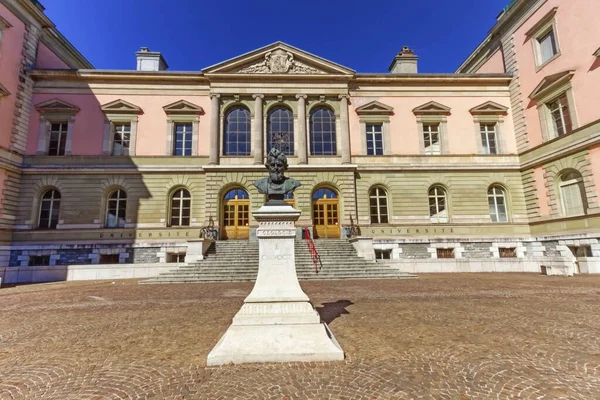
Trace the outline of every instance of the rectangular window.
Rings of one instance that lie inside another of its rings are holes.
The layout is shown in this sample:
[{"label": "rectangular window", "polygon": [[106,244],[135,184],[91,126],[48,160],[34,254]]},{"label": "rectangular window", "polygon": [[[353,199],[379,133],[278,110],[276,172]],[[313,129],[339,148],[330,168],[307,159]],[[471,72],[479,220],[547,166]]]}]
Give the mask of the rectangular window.
[{"label": "rectangular window", "polygon": [[383,155],[383,143],[382,124],[366,124],[367,146],[367,155]]},{"label": "rectangular window", "polygon": [[437,258],[454,258],[454,249],[452,248],[437,248],[436,250]]},{"label": "rectangular window", "polygon": [[555,135],[559,136],[573,132],[572,131],[572,125],[568,103],[565,93],[558,98],[548,103],[547,106],[550,112],[551,119]]},{"label": "rectangular window", "polygon": [[439,129],[440,125],[439,123],[435,124],[425,124],[424,122],[423,127],[424,142],[425,154],[432,155],[437,155],[441,154],[440,143]]},{"label": "rectangular window", "polygon": [[185,261],[186,253],[168,253],[167,256],[167,263],[184,263]]},{"label": "rectangular window", "polygon": [[44,255],[40,256],[29,256],[28,265],[31,266],[49,266],[50,264],[50,256],[48,255]]},{"label": "rectangular window", "polygon": [[174,127],[173,156],[192,156],[192,123],[176,123]]},{"label": "rectangular window", "polygon": [[118,254],[101,254],[99,259],[99,263],[102,264],[119,264],[120,262],[120,255]]},{"label": "rectangular window", "polygon": [[551,30],[545,34],[537,39],[539,48],[540,65],[545,63],[553,57],[558,52],[557,49],[554,32],[555,31]]},{"label": "rectangular window", "polygon": [[517,257],[516,248],[499,248],[499,257],[502,258],[515,258]]},{"label": "rectangular window", "polygon": [[380,260],[391,259],[391,250],[377,250],[376,248],[375,252],[375,256],[377,260]]},{"label": "rectangular window", "polygon": [[61,156],[65,155],[66,141],[67,138],[68,122],[63,122],[51,123],[50,128],[50,138],[49,142],[48,155]]},{"label": "rectangular window", "polygon": [[129,154],[131,127],[131,123],[119,123],[113,125],[113,135],[112,150],[111,154],[117,156],[125,155],[129,155]]},{"label": "rectangular window", "polygon": [[498,154],[497,148],[496,127],[496,123],[490,124],[485,124],[481,123],[480,126],[481,137],[484,154]]}]

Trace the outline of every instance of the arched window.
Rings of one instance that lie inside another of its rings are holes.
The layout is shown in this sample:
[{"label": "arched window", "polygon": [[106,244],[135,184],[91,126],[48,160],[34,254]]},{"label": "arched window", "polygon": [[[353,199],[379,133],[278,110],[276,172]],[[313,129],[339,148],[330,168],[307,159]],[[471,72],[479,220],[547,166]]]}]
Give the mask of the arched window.
[{"label": "arched window", "polygon": [[321,188],[316,190],[313,194],[313,200],[324,199],[333,199],[337,198],[337,194],[332,190],[328,188]]},{"label": "arched window", "polygon": [[170,218],[170,226],[190,226],[191,202],[191,198],[190,194],[188,190],[182,188],[175,191],[171,197]]},{"label": "arched window", "polygon": [[370,202],[370,215],[372,224],[381,224],[388,223],[388,208],[387,193],[382,187],[376,187],[371,189],[369,194]]},{"label": "arched window", "polygon": [[227,112],[225,120],[223,150],[223,154],[227,156],[249,156],[251,153],[251,124],[250,113],[245,107],[234,107]]},{"label": "arched window", "polygon": [[320,107],[313,110],[310,115],[310,142],[311,155],[336,155],[336,135],[335,114],[329,109],[325,107]]},{"label": "arched window", "polygon": [[428,196],[429,200],[430,220],[431,222],[444,223],[448,222],[447,203],[445,190],[443,188],[438,186],[433,186],[429,191]]},{"label": "arched window", "polygon": [[41,198],[38,222],[38,227],[42,229],[55,229],[59,221],[60,203],[61,197],[60,192],[54,189],[45,191]]},{"label": "arched window", "polygon": [[504,190],[498,186],[491,186],[488,191],[488,200],[490,216],[493,222],[507,222],[508,220],[506,204],[506,199]]},{"label": "arched window", "polygon": [[582,175],[576,171],[570,171],[561,175],[559,184],[560,192],[560,197],[562,205],[563,214],[566,216],[571,216],[582,215],[586,213],[587,206],[587,202]]},{"label": "arched window", "polygon": [[105,226],[108,228],[124,228],[126,220],[126,206],[127,200],[126,193],[123,189],[118,189],[111,192],[108,197],[107,202],[107,209],[106,213]]},{"label": "arched window", "polygon": [[278,149],[288,156],[294,154],[294,124],[292,111],[284,107],[277,107],[270,110],[268,114],[268,121],[267,132],[268,136],[267,147],[267,153],[274,147]]}]

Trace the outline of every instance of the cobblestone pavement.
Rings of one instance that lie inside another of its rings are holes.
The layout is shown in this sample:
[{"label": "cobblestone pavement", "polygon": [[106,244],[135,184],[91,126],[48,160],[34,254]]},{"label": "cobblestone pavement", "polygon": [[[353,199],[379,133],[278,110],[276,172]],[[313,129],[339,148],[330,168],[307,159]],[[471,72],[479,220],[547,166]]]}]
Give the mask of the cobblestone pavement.
[{"label": "cobblestone pavement", "polygon": [[139,285],[134,281],[100,282],[69,282],[0,289],[0,399],[354,399],[600,399],[600,276],[564,278],[519,274],[451,274],[443,275],[421,275],[419,280],[355,281],[302,281],[303,287],[330,326],[348,356],[344,362],[228,365],[216,368],[205,367],[206,356],[226,329],[253,285],[245,283],[169,285]]}]

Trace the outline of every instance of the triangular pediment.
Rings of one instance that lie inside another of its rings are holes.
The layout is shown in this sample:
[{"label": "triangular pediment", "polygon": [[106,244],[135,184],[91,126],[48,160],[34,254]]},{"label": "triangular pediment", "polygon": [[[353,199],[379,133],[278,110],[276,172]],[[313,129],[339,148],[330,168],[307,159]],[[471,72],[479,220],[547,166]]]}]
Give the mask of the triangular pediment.
[{"label": "triangular pediment", "polygon": [[106,113],[127,114],[142,114],[142,109],[135,105],[120,99],[115,100],[100,106],[101,110]]},{"label": "triangular pediment", "polygon": [[360,115],[389,115],[393,113],[393,107],[389,106],[378,101],[372,101],[368,103],[356,108],[356,113]]},{"label": "triangular pediment", "polygon": [[0,83],[0,96],[6,96],[10,95],[10,93],[7,88]]},{"label": "triangular pediment", "polygon": [[547,76],[540,81],[540,82],[528,97],[534,99],[539,97],[543,97],[545,94],[550,92],[571,80],[575,72],[574,70],[567,70]]},{"label": "triangular pediment", "polygon": [[413,113],[417,115],[423,114],[440,115],[445,115],[450,114],[451,108],[440,103],[434,101],[430,101],[413,109]]},{"label": "triangular pediment", "polygon": [[484,103],[472,108],[469,110],[471,114],[505,114],[509,108],[492,101],[488,101]]},{"label": "triangular pediment", "polygon": [[355,71],[299,49],[281,42],[277,42],[272,44],[201,70],[205,74],[232,74],[255,75],[325,75],[329,74],[338,75],[353,75]]},{"label": "triangular pediment", "polygon": [[38,104],[34,106],[39,112],[44,113],[53,113],[51,112],[58,113],[77,113],[80,109],[74,105],[62,100],[56,99],[52,99]]},{"label": "triangular pediment", "polygon": [[163,107],[163,110],[168,114],[190,114],[199,115],[204,114],[204,110],[199,106],[190,102],[183,100],[178,101],[170,104]]}]

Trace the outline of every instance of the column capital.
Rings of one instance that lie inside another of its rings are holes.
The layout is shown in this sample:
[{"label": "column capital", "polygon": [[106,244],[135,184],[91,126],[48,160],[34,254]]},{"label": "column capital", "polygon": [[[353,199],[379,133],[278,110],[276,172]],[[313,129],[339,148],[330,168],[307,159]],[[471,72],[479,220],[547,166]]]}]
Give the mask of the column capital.
[{"label": "column capital", "polygon": [[345,99],[347,100],[351,97],[347,94],[342,94],[338,95],[339,100],[340,99]]},{"label": "column capital", "polygon": [[209,95],[211,99],[216,98],[217,98],[217,99],[221,97],[221,95],[216,93],[212,93]]},{"label": "column capital", "polygon": [[253,93],[252,98],[256,99],[258,98],[262,99],[264,98],[264,94],[254,94]]},{"label": "column capital", "polygon": [[302,98],[302,99],[306,100],[307,99],[307,95],[305,94],[297,94],[294,96],[298,99]]}]

